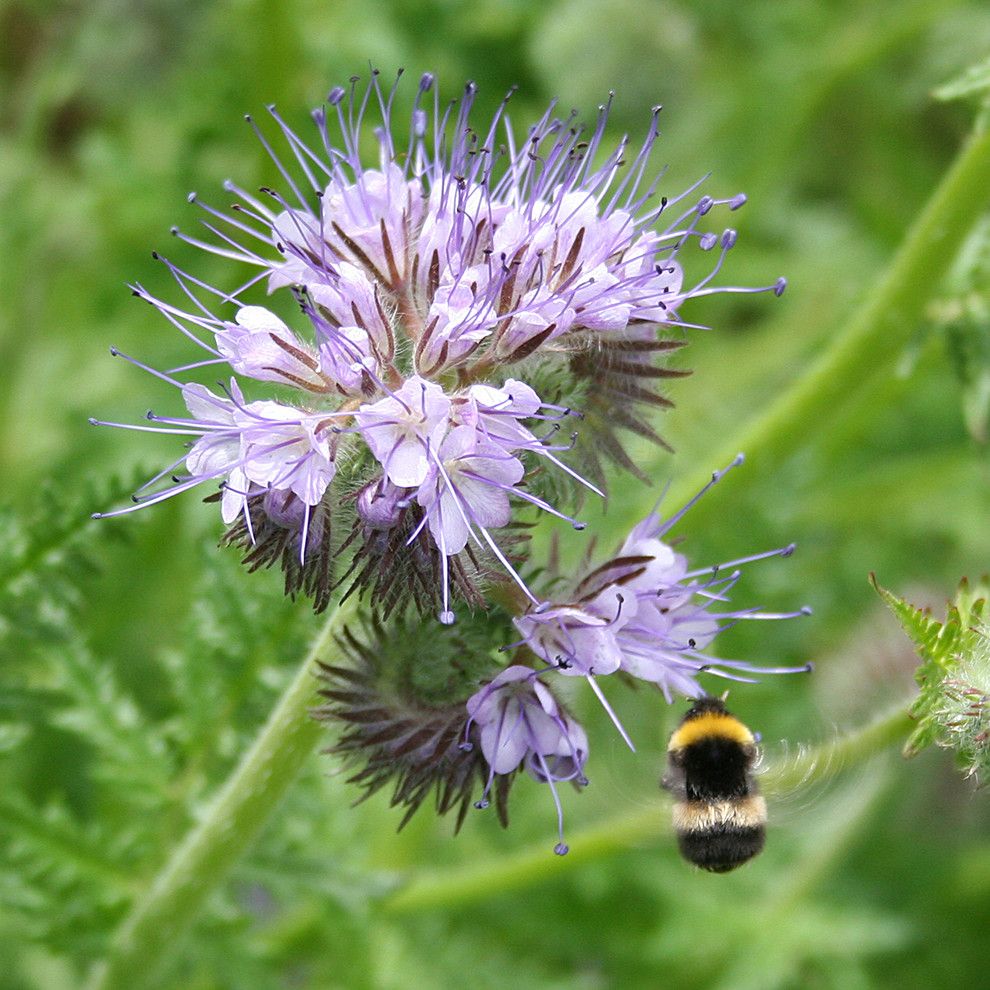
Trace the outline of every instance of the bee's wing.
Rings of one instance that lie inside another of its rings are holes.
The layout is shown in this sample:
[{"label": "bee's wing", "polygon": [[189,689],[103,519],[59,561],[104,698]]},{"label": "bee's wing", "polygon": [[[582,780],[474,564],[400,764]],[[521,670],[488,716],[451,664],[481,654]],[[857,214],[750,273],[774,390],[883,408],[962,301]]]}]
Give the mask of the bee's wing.
[{"label": "bee's wing", "polygon": [[668,763],[667,769],[660,781],[660,787],[664,790],[669,791],[676,800],[686,800],[686,785],[684,769]]},{"label": "bee's wing", "polygon": [[761,746],[753,772],[754,780],[769,804],[769,821],[772,826],[792,826],[806,817],[810,811],[827,799],[835,785],[835,779],[842,767],[842,762],[828,746],[796,744],[783,739],[774,744]]}]

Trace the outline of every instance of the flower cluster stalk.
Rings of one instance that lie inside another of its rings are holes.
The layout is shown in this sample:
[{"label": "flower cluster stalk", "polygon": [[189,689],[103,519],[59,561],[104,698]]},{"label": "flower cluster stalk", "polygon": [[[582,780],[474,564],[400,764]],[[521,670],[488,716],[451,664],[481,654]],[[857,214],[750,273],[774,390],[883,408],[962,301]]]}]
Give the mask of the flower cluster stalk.
[{"label": "flower cluster stalk", "polygon": [[226,880],[234,866],[259,834],[321,737],[321,727],[307,716],[314,701],[316,661],[330,652],[333,639],[355,612],[357,603],[352,599],[335,609],[323,623],[300,668],[287,686],[255,740],[221,788],[212,804],[173,852],[144,895],[138,898],[114,937],[106,960],[93,972],[89,989],[147,986],[156,971],[177,946],[211,894]]}]

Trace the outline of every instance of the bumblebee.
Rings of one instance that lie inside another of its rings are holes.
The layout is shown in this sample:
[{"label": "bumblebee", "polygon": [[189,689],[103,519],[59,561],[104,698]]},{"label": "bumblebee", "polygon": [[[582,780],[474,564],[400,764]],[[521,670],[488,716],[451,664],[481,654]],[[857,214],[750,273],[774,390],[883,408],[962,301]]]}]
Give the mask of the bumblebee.
[{"label": "bumblebee", "polygon": [[673,823],[681,854],[690,862],[708,871],[722,873],[732,870],[756,856],[764,847],[767,813],[764,798],[759,794],[753,773],[758,754],[756,741],[751,731],[727,710],[722,698],[704,697],[695,702],[671,736],[668,746],[668,770],[660,784],[674,795]]}]

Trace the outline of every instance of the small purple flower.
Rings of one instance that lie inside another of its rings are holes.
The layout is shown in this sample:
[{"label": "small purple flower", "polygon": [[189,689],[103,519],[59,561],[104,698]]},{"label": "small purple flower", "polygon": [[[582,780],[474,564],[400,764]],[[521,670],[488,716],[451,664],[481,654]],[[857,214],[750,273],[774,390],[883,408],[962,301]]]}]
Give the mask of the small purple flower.
[{"label": "small purple flower", "polygon": [[456,554],[465,546],[474,527],[481,529],[506,526],[510,518],[509,492],[521,479],[525,470],[519,460],[506,454],[499,446],[484,439],[471,426],[459,426],[452,430],[444,440],[435,456],[435,469],[419,488],[416,501],[426,510],[427,522],[437,544],[445,555]]},{"label": "small purple flower", "polygon": [[559,841],[554,850],[561,856],[569,852],[563,837],[563,813],[555,784],[568,781],[582,787],[588,783],[583,769],[589,753],[587,737],[582,727],[565,712],[536,672],[525,666],[509,666],[467,701],[469,720],[464,734],[469,734],[473,725],[479,729],[482,752],[489,766],[489,774],[484,793],[477,806],[484,809],[496,775],[511,774],[522,765],[538,781],[549,785],[557,812]]},{"label": "small purple flower", "polygon": [[596,676],[614,673],[623,666],[624,657],[619,637],[622,628],[634,616],[638,601],[615,586],[605,585],[591,598],[576,604],[544,604],[515,620],[516,627],[524,637],[520,644],[525,643],[538,658],[565,675],[584,677],[593,690],[630,749],[635,747],[596,681]]},{"label": "small purple flower", "polygon": [[413,377],[392,394],[375,403],[362,405],[354,417],[360,432],[390,481],[400,487],[417,487],[425,481],[432,468],[430,452],[438,447],[447,431],[450,400],[439,385]]},{"label": "small purple flower", "polygon": [[[185,435],[194,439],[184,460],[187,476],[174,479],[172,486],[145,496],[138,492],[134,505],[104,515],[118,515],[138,510],[210,480],[221,482],[221,510],[224,521],[229,523],[247,510],[249,498],[273,491],[291,494],[305,506],[300,519],[304,547],[310,509],[320,503],[336,471],[331,432],[332,419],[323,414],[305,414],[293,407],[267,400],[246,402],[235,380],[231,380],[228,397],[218,396],[200,384],[181,387],[190,418],[166,418],[149,413],[147,418],[158,425],[144,429],[163,433]],[[179,466],[175,463],[150,481],[149,486]]]},{"label": "small purple flower", "polygon": [[612,674],[621,667],[623,657],[618,641],[619,632],[632,617],[636,608],[636,598],[625,595],[615,586],[605,586],[592,600],[578,604],[556,604],[525,615],[516,620],[516,626],[524,634],[526,643],[540,659],[566,674],[588,676]]},{"label": "small purple flower", "polygon": [[356,502],[356,508],[358,515],[364,524],[374,530],[386,531],[395,527],[400,521],[403,511],[410,503],[412,490],[397,487],[383,477],[364,486],[358,494]]},{"label": "small purple flower", "polygon": [[519,493],[515,486],[522,479],[524,468],[521,462],[496,444],[484,439],[473,427],[465,425],[454,428],[433,455],[433,469],[417,490],[417,502],[425,511],[423,522],[427,526],[440,552],[443,577],[441,622],[449,623],[455,621],[449,605],[449,583],[447,573],[447,558],[463,550],[471,536],[481,545],[491,549],[526,593],[531,594],[489,533],[490,529],[506,526],[511,518],[509,492]]},{"label": "small purple flower", "polygon": [[237,312],[234,323],[226,323],[214,331],[218,349],[236,373],[259,380],[292,385],[315,392],[327,391],[328,382],[320,373],[320,361],[310,347],[301,341],[280,318],[263,307],[246,305]]},{"label": "small purple flower", "polygon": [[[521,420],[552,420],[556,429],[560,420],[571,414],[571,410],[543,403],[534,390],[523,382],[509,378],[500,389],[487,385],[471,385],[455,404],[452,417],[456,422],[475,427],[481,435],[507,452],[527,451],[545,459],[589,490],[604,498],[604,493],[570,468],[555,456],[556,452],[570,450],[571,446],[555,446],[537,437]],[[527,499],[541,508],[569,522],[577,529],[583,529],[585,525],[561,513],[545,502],[517,490],[515,494]]]},{"label": "small purple flower", "polygon": [[[230,495],[243,504],[254,485],[257,491],[289,490],[306,505],[313,506],[320,502],[335,473],[329,437],[329,425],[321,415],[301,415],[298,410],[272,401],[245,403],[236,383],[232,382],[230,399],[218,397],[201,386],[187,386],[182,392],[194,419],[154,419],[158,422],[166,422],[192,435],[201,434],[185,459],[190,478],[179,483],[179,487],[188,487],[207,479],[225,478],[225,498]],[[229,513],[228,503],[224,503],[224,512]]]},{"label": "small purple flower", "polygon": [[378,376],[380,365],[373,351],[373,342],[364,328],[353,326],[344,326],[328,331],[320,348],[320,364],[334,383],[339,392],[344,395],[362,395],[374,390],[374,381]]}]

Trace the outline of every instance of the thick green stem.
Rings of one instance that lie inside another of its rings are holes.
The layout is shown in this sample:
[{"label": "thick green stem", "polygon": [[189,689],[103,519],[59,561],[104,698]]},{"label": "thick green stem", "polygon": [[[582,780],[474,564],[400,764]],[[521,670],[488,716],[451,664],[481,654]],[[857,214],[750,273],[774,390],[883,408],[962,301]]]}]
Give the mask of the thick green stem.
[{"label": "thick green stem", "polygon": [[353,614],[357,603],[352,599],[329,616],[313,642],[308,654],[251,746],[203,816],[175,850],[143,897],[137,900],[115,936],[106,959],[98,966],[89,984],[91,990],[148,986],[167,954],[175,949],[210,895],[224,882],[234,865],[257,836],[316,745],[323,729],[308,716],[308,707],[314,702],[314,662],[330,649],[334,635]]},{"label": "thick green stem", "polygon": [[[389,913],[405,913],[439,907],[449,908],[541,882],[593,860],[617,853],[640,841],[669,832],[669,809],[659,797],[655,805],[609,819],[592,827],[567,836],[571,851],[565,858],[550,855],[546,843],[492,863],[471,866],[464,869],[422,874],[383,900],[382,908]],[[913,725],[904,701],[872,723],[826,743],[806,749],[787,762],[769,768],[760,778],[762,790],[770,796],[832,777],[847,767],[859,764],[892,745],[905,739]]]},{"label": "thick green stem", "polygon": [[[820,433],[845,407],[891,367],[918,326],[927,301],[957,255],[959,246],[990,200],[990,130],[971,136],[910,230],[893,260],[868,300],[815,362],[756,418],[731,435],[727,443],[709,459],[713,468],[729,463],[738,451],[745,451],[752,469],[745,474],[750,479],[767,476],[811,437]],[[681,505],[695,488],[695,479],[686,476],[675,483],[668,505]],[[716,508],[716,503],[702,501],[692,512],[692,520]]]}]

